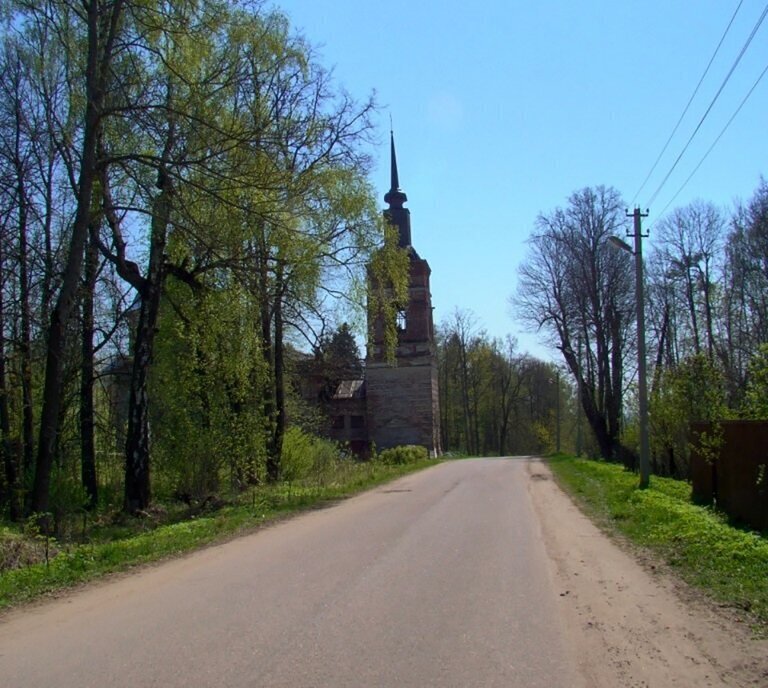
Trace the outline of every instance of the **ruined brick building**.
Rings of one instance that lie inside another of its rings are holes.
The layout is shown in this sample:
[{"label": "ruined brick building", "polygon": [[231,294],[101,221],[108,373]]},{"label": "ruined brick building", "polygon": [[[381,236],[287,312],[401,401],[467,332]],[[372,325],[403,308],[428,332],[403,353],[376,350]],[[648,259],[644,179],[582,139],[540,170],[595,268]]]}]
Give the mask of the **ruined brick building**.
[{"label": "ruined brick building", "polygon": [[355,452],[365,454],[372,443],[379,450],[400,445],[420,445],[427,448],[431,456],[441,455],[437,361],[430,287],[430,268],[428,262],[419,256],[411,242],[410,210],[404,207],[408,196],[400,189],[394,141],[391,137],[391,187],[384,198],[389,207],[384,210],[384,218],[398,229],[399,246],[408,252],[410,264],[409,271],[408,302],[398,313],[397,322],[398,339],[393,363],[386,358],[381,317],[370,308],[368,314],[371,337],[367,347],[363,379],[341,381],[330,402],[331,426],[330,435],[334,439],[348,443]]}]

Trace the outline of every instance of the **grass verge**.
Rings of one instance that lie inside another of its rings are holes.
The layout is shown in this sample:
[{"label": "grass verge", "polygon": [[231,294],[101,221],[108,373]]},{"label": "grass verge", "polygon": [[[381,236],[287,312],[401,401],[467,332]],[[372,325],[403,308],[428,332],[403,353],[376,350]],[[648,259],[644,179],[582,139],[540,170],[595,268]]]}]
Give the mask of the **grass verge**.
[{"label": "grass verge", "polygon": [[404,465],[385,465],[379,462],[352,464],[332,481],[322,485],[294,485],[262,486],[242,495],[240,503],[226,506],[210,513],[202,514],[192,519],[161,526],[146,532],[104,542],[62,546],[49,561],[7,571],[0,574],[0,609],[33,600],[45,594],[56,592],[111,573],[178,555],[249,532],[291,514],[342,499],[405,475],[437,464],[433,459]]},{"label": "grass verge", "polygon": [[719,602],[746,611],[763,631],[768,630],[768,539],[764,536],[730,526],[725,516],[710,507],[696,506],[690,500],[691,488],[686,482],[652,476],[650,489],[639,491],[637,476],[616,465],[559,455],[550,459],[549,463],[558,481],[582,506],[587,513],[603,527],[620,533],[636,544],[651,550],[677,571],[684,580],[704,590]]}]

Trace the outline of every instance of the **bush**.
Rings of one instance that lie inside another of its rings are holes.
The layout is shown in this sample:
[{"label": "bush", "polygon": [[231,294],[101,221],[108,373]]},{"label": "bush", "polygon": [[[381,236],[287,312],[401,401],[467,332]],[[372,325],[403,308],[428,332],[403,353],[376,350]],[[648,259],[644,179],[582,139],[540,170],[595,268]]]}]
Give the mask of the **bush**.
[{"label": "bush", "polygon": [[22,568],[44,561],[44,551],[37,539],[12,532],[7,528],[0,528],[0,574],[6,571]]},{"label": "bush", "polygon": [[309,475],[313,462],[313,437],[297,427],[291,427],[286,430],[283,440],[281,460],[281,478],[289,483],[304,479]]},{"label": "bush", "polygon": [[281,476],[284,481],[290,483],[307,480],[323,484],[329,476],[333,474],[340,458],[340,451],[338,445],[330,440],[318,437],[306,432],[300,428],[295,426],[287,429],[283,441],[281,460]]},{"label": "bush", "polygon": [[335,442],[323,438],[315,437],[312,444],[312,462],[311,475],[314,481],[322,485],[334,475],[342,457],[339,446]]},{"label": "bush", "polygon": [[428,452],[425,447],[416,445],[405,445],[384,450],[378,454],[378,459],[383,463],[387,465],[400,465],[414,463],[425,460],[429,458]]}]

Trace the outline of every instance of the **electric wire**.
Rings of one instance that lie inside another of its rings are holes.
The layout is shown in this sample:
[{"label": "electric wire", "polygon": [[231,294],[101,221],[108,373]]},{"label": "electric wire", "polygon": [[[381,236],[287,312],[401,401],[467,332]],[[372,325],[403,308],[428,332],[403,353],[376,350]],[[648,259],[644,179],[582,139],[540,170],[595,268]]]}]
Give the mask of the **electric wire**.
[{"label": "electric wire", "polygon": [[630,206],[634,206],[636,200],[645,187],[648,181],[655,170],[681,124],[710,69],[737,15],[743,3],[743,0],[739,0],[738,4],[719,41],[705,69],[672,131],[661,150],[651,168],[631,201]]},{"label": "electric wire", "polygon": [[677,166],[677,165],[689,147],[692,141],[700,129],[742,58],[760,27],[768,12],[768,3],[764,9],[734,62],[719,88],[684,147],[675,160],[670,169],[652,195],[646,206],[650,206],[656,198]]},{"label": "electric wire", "polygon": [[766,66],[756,80],[741,102],[736,110],[705,153],[702,158],[684,182],[659,214],[660,218],[676,199],[693,177],[707,158],[741,110],[762,79],[768,71],[768,64]]}]

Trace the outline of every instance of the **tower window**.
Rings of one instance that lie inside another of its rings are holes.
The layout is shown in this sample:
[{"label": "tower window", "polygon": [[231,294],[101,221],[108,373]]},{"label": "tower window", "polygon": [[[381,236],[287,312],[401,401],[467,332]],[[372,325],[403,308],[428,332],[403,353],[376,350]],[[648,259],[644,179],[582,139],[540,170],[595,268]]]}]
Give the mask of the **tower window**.
[{"label": "tower window", "polygon": [[405,331],[407,327],[407,322],[406,311],[403,309],[398,309],[396,316],[396,326],[399,331]]}]

